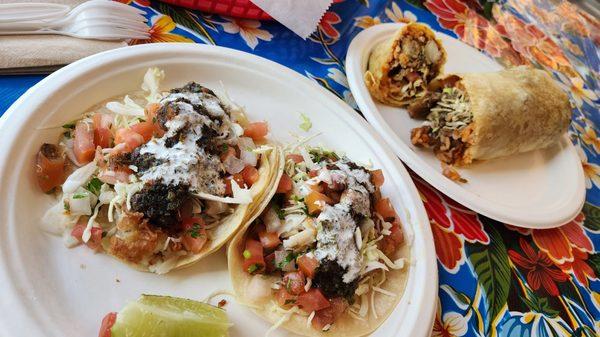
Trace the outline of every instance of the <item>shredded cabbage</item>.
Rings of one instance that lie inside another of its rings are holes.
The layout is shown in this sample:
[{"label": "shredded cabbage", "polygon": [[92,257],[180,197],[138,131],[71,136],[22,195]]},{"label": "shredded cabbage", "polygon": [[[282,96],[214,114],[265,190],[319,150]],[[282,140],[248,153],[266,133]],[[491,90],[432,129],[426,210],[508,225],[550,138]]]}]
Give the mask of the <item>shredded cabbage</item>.
[{"label": "shredded cabbage", "polygon": [[135,102],[128,96],[125,96],[124,103],[114,101],[106,103],[106,108],[115,113],[120,115],[138,117],[145,117],[144,108],[139,105]]},{"label": "shredded cabbage", "polygon": [[162,95],[159,89],[160,82],[164,79],[165,75],[164,71],[156,67],[152,67],[147,70],[144,76],[142,85],[141,86],[142,90],[143,90],[149,94],[145,97],[148,102],[151,103],[159,102],[162,97]]}]

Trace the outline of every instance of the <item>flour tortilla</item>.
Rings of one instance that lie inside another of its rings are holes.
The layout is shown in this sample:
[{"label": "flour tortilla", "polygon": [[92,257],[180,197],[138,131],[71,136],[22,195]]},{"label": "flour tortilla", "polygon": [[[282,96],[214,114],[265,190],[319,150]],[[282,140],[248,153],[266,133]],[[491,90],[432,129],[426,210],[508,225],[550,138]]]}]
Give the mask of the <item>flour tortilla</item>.
[{"label": "flour tortilla", "polygon": [[518,67],[497,72],[448,75],[461,77],[456,86],[464,90],[469,100],[473,118],[473,135],[469,145],[458,165],[466,165],[475,160],[486,160],[544,148],[558,141],[567,130],[571,120],[571,108],[567,94],[563,92],[547,72],[529,67]]},{"label": "flour tortilla", "polygon": [[[401,27],[393,37],[388,40],[381,43],[374,48],[369,58],[368,68],[364,76],[366,85],[372,96],[382,103],[400,107],[408,105],[419,97],[409,97],[401,91],[403,84],[396,81],[388,75],[394,62],[399,61],[401,64],[408,61],[407,55],[401,53],[398,55],[397,47],[402,44],[402,40],[407,36],[413,36],[424,35],[427,40],[434,40],[441,55],[437,61],[429,66],[429,78],[432,79],[436,77],[441,73],[446,60],[446,53],[440,40],[436,38],[434,33],[428,26],[417,23],[411,23]],[[424,92],[428,83],[426,81],[417,92]]]},{"label": "flour tortilla", "polygon": [[[370,310],[364,321],[354,318],[345,312],[326,332],[318,331],[307,324],[308,315],[295,314],[287,321],[280,326],[287,330],[305,336],[335,336],[354,337],[367,335],[379,327],[396,307],[404,292],[410,266],[408,262],[402,270],[390,270],[387,274],[387,279],[380,287],[397,295],[392,297],[376,292],[374,296],[377,318],[375,318]],[[275,299],[275,291],[270,290],[270,285],[279,278],[275,276],[251,275],[243,271],[243,256],[244,244],[247,230],[238,232],[231,242],[228,248],[228,268],[237,301],[247,306],[258,315],[269,322],[274,324],[284,316]],[[265,279],[265,286],[269,287],[268,291],[272,291],[271,295],[259,300],[249,297],[247,291],[253,277],[260,277]],[[396,259],[403,257],[409,262],[409,244],[405,242],[397,253]],[[369,299],[372,293],[368,293]]]}]

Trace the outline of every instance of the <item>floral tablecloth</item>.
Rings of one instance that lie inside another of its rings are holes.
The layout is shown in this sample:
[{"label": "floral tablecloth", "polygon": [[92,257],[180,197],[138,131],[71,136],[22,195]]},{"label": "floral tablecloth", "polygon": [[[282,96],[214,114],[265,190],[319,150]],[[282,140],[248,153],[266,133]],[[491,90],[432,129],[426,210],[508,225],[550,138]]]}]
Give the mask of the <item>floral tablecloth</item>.
[{"label": "floral tablecloth", "polygon": [[[570,93],[574,109],[570,135],[580,156],[586,179],[587,201],[582,213],[573,221],[559,228],[547,230],[526,230],[503,224],[472,212],[440,193],[412,173],[428,212],[435,241],[439,271],[439,305],[432,336],[600,336],[600,139],[597,134],[599,122],[600,22],[566,1],[554,0],[337,0],[322,19],[317,31],[304,41],[277,23],[235,19],[191,11],[152,1],[122,1],[147,11],[152,39],[131,41],[135,44],[158,42],[191,42],[220,45],[253,53],[281,63],[312,79],[357,109],[345,76],[343,60],[350,41],[361,30],[383,22],[405,22],[414,20],[426,23],[436,30],[450,34],[479,49],[505,66],[528,64],[545,69]],[[0,114],[24,91],[42,78],[38,76],[0,78]]]}]

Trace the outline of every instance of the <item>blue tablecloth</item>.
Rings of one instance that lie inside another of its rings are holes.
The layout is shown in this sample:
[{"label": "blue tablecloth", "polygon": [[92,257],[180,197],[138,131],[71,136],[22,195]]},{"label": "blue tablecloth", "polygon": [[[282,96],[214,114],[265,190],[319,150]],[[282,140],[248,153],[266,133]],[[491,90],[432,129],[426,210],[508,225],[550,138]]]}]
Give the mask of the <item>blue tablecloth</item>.
[{"label": "blue tablecloth", "polygon": [[[417,20],[456,37],[477,48],[506,66],[528,64],[545,69],[571,94],[574,116],[570,134],[579,153],[586,178],[587,200],[583,212],[573,221],[557,229],[545,230],[524,230],[505,225],[476,214],[438,192],[413,174],[431,221],[439,267],[439,309],[433,329],[433,336],[598,336],[600,332],[600,194],[600,139],[597,135],[599,119],[599,67],[600,22],[566,1],[502,0],[491,2],[484,0],[384,0],[337,1],[324,16],[317,31],[305,42],[277,23],[235,19],[196,12],[145,0],[123,1],[146,11],[151,29],[151,39],[131,43],[170,42],[190,42],[216,44],[257,54],[285,65],[314,80],[356,108],[345,77],[343,60],[349,43],[354,35],[363,29],[382,22]],[[39,81],[43,76],[0,76],[0,114],[27,89]]]}]

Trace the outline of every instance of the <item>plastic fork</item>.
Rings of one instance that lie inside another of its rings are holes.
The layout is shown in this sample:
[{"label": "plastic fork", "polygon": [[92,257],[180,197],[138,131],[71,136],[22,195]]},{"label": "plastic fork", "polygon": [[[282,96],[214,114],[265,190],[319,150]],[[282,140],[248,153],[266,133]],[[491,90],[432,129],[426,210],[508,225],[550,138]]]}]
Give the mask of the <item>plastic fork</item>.
[{"label": "plastic fork", "polygon": [[91,0],[76,7],[60,18],[30,19],[41,12],[35,12],[32,7],[28,8],[30,18],[24,18],[26,14],[20,14],[21,20],[10,22],[0,22],[0,35],[16,35],[57,34],[80,38],[109,40],[132,39],[145,39],[149,37],[148,26],[144,23],[148,20],[142,15],[144,12],[130,6],[116,2],[104,0]]}]

